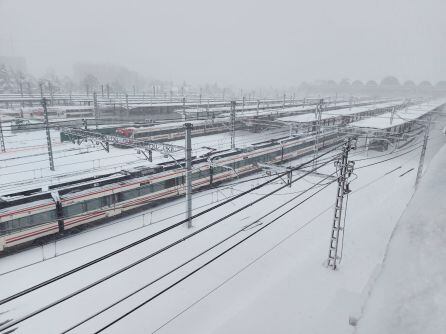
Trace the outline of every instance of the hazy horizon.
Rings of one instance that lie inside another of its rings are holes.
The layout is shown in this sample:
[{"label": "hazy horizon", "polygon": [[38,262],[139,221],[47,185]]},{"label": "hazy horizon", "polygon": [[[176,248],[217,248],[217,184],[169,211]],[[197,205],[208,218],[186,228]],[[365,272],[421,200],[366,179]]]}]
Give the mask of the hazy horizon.
[{"label": "hazy horizon", "polygon": [[122,65],[149,78],[179,82],[185,81],[193,84],[212,83],[245,87],[273,86],[277,87],[297,85],[301,82],[332,79],[338,82],[343,78],[380,81],[385,75],[394,75],[402,82],[409,79],[418,82],[429,79],[433,84],[446,78],[446,47],[444,40],[446,25],[442,16],[446,6],[445,1],[429,0],[422,3],[404,0],[386,1],[382,0],[363,2],[351,0],[335,1],[242,1],[165,1],[161,2],[129,0],[124,2],[115,0],[77,1],[43,0],[38,2],[22,0],[0,0],[0,56],[23,56],[30,72],[38,76],[52,68],[58,73],[71,75],[75,62]]}]

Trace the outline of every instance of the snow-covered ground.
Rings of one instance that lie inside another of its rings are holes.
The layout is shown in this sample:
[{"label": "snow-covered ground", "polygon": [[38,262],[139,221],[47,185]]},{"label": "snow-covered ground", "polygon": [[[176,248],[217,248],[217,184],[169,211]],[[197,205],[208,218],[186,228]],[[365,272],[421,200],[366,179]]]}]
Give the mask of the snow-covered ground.
[{"label": "snow-covered ground", "polygon": [[393,234],[378,278],[371,291],[371,295],[364,306],[363,315],[359,321],[357,334],[374,333],[398,333],[413,334],[420,333],[429,334],[446,333],[446,201],[446,145],[441,150],[434,158],[429,169],[419,185],[417,190],[400,219]]},{"label": "snow-covered ground", "polygon": [[[331,185],[239,246],[105,331],[111,333],[294,333],[347,333],[355,331],[348,323],[349,316],[359,313],[369,285],[384,257],[387,243],[396,223],[412,197],[420,150],[412,151],[407,147],[391,155],[385,152],[365,152],[361,145],[350,155],[356,162],[356,179],[351,183],[342,260],[339,271],[331,271],[325,267],[335,196],[335,184]],[[234,237],[168,276],[74,330],[70,333],[91,333],[155,294],[286,211],[306,197],[299,198],[263,219],[258,218],[322,179],[318,176],[308,176],[271,196],[153,258],[55,307],[19,324],[16,333],[58,333],[161,275],[234,232],[242,230]],[[0,259],[0,299],[72,268],[177,222],[184,217],[184,199],[178,199],[143,212],[48,244]],[[179,227],[75,274],[0,307],[0,321],[15,319],[82,287],[202,227],[278,187],[283,183],[275,182],[195,219],[193,230]],[[259,174],[236,180],[219,188],[198,193],[193,196],[194,213],[198,212],[267,179],[240,183]],[[440,129],[444,128],[444,117],[433,125],[425,167],[446,140]],[[266,134],[240,134],[238,145],[246,145],[250,135],[266,140]],[[209,146],[209,138],[193,138],[194,147]],[[227,135],[215,135],[215,144],[226,145]],[[320,171],[329,174],[335,171],[331,162]],[[405,152],[409,153],[379,164],[367,166]],[[124,158],[117,155],[112,161],[120,163]],[[316,186],[308,195],[321,188]]]}]

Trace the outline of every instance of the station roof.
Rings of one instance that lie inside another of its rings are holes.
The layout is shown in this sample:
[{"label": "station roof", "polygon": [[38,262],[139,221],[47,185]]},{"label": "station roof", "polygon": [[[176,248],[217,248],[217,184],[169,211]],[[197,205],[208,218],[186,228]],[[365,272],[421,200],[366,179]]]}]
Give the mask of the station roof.
[{"label": "station roof", "polygon": [[391,123],[392,113],[388,112],[377,116],[362,120],[356,122],[350,123],[350,127],[364,128],[375,129],[386,129],[390,128],[406,123],[410,121],[415,120],[423,116],[437,108],[446,103],[446,99],[440,99],[429,102],[411,106],[409,108],[398,111],[395,114]]},{"label": "station roof", "polygon": [[[347,116],[357,114],[378,108],[382,108],[389,107],[402,103],[404,101],[394,101],[392,102],[376,103],[376,105],[359,106],[355,107],[338,109],[334,110],[327,111],[323,111],[321,115],[321,120],[330,119],[335,118],[341,116]],[[316,121],[314,113],[309,113],[307,114],[303,114],[290,116],[286,117],[278,118],[278,120],[283,122],[300,123],[310,123]]]}]

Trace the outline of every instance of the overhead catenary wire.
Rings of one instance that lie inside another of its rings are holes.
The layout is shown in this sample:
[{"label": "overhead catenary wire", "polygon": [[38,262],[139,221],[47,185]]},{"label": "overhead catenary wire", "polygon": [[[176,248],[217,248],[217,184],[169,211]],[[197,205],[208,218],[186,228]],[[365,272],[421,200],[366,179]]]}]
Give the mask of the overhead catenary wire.
[{"label": "overhead catenary wire", "polygon": [[[160,230],[148,236],[144,237],[95,259],[42,282],[0,300],[0,305],[4,304],[27,294],[75,273],[88,267],[122,252],[133,247],[164,233],[185,223],[187,219],[180,220],[181,221]],[[287,174],[289,172],[285,172],[248,190],[222,202],[212,207],[202,211],[192,216],[193,219],[205,214],[234,200],[242,197],[258,189],[279,179]],[[324,156],[334,151],[344,144],[340,144],[320,155],[317,158]],[[312,162],[312,159],[290,170],[296,170]],[[260,198],[255,201],[260,201],[262,197]]]},{"label": "overhead catenary wire", "polygon": [[[249,239],[269,226],[299,206],[319,193],[330,185],[332,184],[329,183],[312,194],[289,209],[280,215],[253,232],[228,248],[184,276],[148,299],[134,307],[122,315],[98,330],[93,333],[97,334],[102,332],[105,330],[134,312],[145,305],[163,294],[179,284],[188,278],[192,276],[215,261],[245,242]],[[332,181],[335,182],[336,180]]]},{"label": "overhead catenary wire", "polygon": [[[289,186],[288,183],[282,186],[273,190],[268,194],[260,197],[253,201],[239,208],[203,227],[189,234],[184,237],[173,242],[124,267],[73,292],[32,312],[18,319],[12,321],[0,327],[0,331],[10,328],[65,301],[98,285],[117,275],[118,275],[153,257],[158,255],[167,250],[183,242],[204,231],[251,206],[265,199],[271,195]],[[67,273],[65,273],[15,294],[0,301],[0,305],[10,301],[51,283],[63,277]],[[161,231],[169,230],[177,225],[175,224],[169,227],[154,233],[151,235],[159,235]],[[193,217],[199,216],[204,212],[212,210],[212,208],[203,211],[197,214],[193,215]],[[305,174],[292,181],[290,182],[292,183],[296,182],[305,176]],[[271,179],[261,184],[261,186],[271,183]],[[241,195],[239,194],[224,202],[228,202]],[[320,166],[306,173],[309,174],[320,168]],[[250,190],[256,190],[259,186],[255,186]],[[147,240],[150,236],[137,240]],[[68,272],[70,273],[74,270],[84,266],[80,266]],[[188,219],[185,219],[179,223],[183,224]],[[119,248],[121,249],[125,249],[130,245]],[[93,264],[98,262],[93,261],[88,262]],[[222,205],[220,204],[213,207],[214,208]],[[98,259],[103,259],[105,255]],[[247,193],[251,192],[249,189]]]},{"label": "overhead catenary wire", "polygon": [[184,262],[165,273],[159,276],[148,283],[145,284],[141,287],[135,290],[104,308],[65,330],[61,333],[63,334],[67,333],[115,306],[127,299],[135,295],[150,286],[190,263],[201,256],[209,252],[230,239],[243,232],[248,230],[247,229],[278,210],[283,207],[290,203],[309,191],[318,186],[325,180],[331,176],[327,176],[326,178],[321,180],[316,184],[302,191],[297,195],[288,200],[277,207],[269,211],[265,214],[239,229],[235,232],[231,234]]},{"label": "overhead catenary wire", "polygon": [[[209,291],[204,295],[165,322],[154,330],[153,329],[152,334],[157,332],[176,319],[197,304],[222,287],[261,259],[286,241],[288,240],[301,230],[309,225],[313,222],[323,214],[332,209],[334,205],[332,204],[327,207],[315,216],[299,227],[291,233],[286,236],[276,243],[270,248],[258,256],[222,282],[215,287]],[[386,176],[401,168],[400,166],[381,175],[370,182],[359,188],[355,190],[352,190],[351,195],[357,194],[359,192],[377,182]]]}]

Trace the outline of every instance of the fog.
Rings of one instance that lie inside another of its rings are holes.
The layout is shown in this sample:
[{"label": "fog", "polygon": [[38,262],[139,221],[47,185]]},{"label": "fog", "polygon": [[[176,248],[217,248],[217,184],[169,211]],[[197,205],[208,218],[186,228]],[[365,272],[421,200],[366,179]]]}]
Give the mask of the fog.
[{"label": "fog", "polygon": [[102,63],[123,65],[149,78],[195,83],[215,82],[243,87],[296,85],[301,82],[323,79],[379,80],[386,75],[393,75],[402,80],[429,80],[434,83],[446,77],[446,26],[444,16],[446,5],[444,0],[411,1],[407,0],[382,0],[364,1],[352,0],[326,1],[278,0],[274,1],[234,0],[217,1],[175,0],[154,1],[130,0],[123,1],[111,0],[0,0],[0,56],[25,56],[29,72],[39,75],[50,69],[70,75],[76,62]]}]

